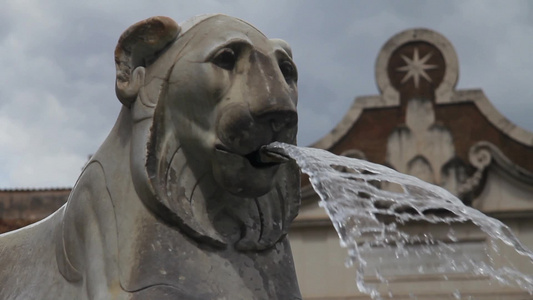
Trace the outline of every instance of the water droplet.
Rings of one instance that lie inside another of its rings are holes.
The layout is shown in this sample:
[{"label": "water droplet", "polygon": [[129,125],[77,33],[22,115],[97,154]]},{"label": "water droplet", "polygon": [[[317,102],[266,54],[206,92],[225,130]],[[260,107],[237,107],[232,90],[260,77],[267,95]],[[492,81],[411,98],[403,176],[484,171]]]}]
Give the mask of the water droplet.
[{"label": "water droplet", "polygon": [[459,290],[455,290],[452,295],[454,295],[452,296],[456,299],[461,299],[461,294]]}]

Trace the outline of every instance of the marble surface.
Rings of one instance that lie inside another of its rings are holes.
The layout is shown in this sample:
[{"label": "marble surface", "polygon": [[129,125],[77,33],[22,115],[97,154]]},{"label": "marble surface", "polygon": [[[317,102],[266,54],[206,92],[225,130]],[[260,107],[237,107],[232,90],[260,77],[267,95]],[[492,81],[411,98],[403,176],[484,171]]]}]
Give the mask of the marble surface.
[{"label": "marble surface", "polygon": [[0,299],[7,299],[283,299],[301,299],[290,248],[286,235],[290,223],[297,214],[300,203],[300,172],[294,163],[261,151],[260,147],[275,141],[295,144],[297,129],[297,73],[289,46],[285,41],[268,39],[253,26],[241,20],[222,15],[207,15],[193,18],[181,25],[166,17],[154,17],[133,25],[120,37],[115,53],[117,71],[116,93],[123,106],[115,126],[106,140],[86,166],[72,191],[67,204],[45,220],[25,228],[0,236]]}]

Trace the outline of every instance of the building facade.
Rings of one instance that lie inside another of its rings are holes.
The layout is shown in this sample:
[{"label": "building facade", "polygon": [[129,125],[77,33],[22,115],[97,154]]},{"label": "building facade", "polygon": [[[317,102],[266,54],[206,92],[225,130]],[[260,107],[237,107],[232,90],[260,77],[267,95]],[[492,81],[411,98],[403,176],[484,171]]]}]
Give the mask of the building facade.
[{"label": "building facade", "polygon": [[[533,249],[533,134],[515,125],[500,114],[480,90],[455,90],[460,66],[452,44],[442,35],[427,29],[413,29],[399,33],[386,42],[378,55],[375,69],[380,95],[356,98],[352,106],[340,123],[327,135],[311,146],[342,155],[363,159],[384,165],[447,189],[466,204],[502,221],[509,226],[524,244]],[[347,257],[347,251],[339,246],[339,239],[323,209],[317,205],[319,198],[304,180],[302,191],[302,207],[290,234],[300,284],[305,299],[341,300],[370,298],[357,290],[354,270],[343,267]],[[367,260],[390,274],[387,284],[382,284],[376,274],[367,273],[365,281],[376,286],[384,298],[403,299],[487,299],[533,299],[529,293],[491,281],[485,274],[478,275],[449,270],[442,272],[435,268],[440,253],[430,253],[398,259],[391,258],[395,253],[392,249],[376,248]],[[409,232],[426,232],[454,247],[458,257],[464,253],[496,268],[509,262],[525,274],[533,274],[533,264],[514,254],[513,250],[503,247],[493,249],[487,236],[471,223],[445,224],[431,224],[420,222],[411,222],[404,225]],[[452,229],[456,237],[451,242],[446,234]]]},{"label": "building facade", "polygon": [[58,189],[8,189],[0,190],[0,233],[11,231],[36,222],[46,217],[59,208],[66,202],[70,193],[70,188],[60,188]]}]

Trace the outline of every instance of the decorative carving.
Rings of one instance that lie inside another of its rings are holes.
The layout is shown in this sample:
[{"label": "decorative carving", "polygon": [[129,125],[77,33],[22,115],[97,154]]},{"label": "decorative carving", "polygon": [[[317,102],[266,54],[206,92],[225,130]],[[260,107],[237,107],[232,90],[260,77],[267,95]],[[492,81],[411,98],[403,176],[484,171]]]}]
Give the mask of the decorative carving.
[{"label": "decorative carving", "polygon": [[436,90],[443,81],[444,76],[446,72],[446,66],[443,54],[437,47],[430,43],[423,41],[413,41],[400,46],[395,49],[391,55],[387,68],[388,76],[393,87],[401,94],[409,98],[414,97],[418,97],[433,98]]},{"label": "decorative carving", "polygon": [[402,78],[401,83],[404,84],[411,78],[413,79],[414,85],[416,89],[418,89],[421,76],[424,79],[431,84],[432,80],[431,77],[427,74],[427,70],[437,69],[439,65],[429,64],[425,63],[433,56],[433,52],[427,53],[423,58],[419,59],[419,52],[417,47],[414,47],[413,54],[413,58],[411,59],[402,54],[401,58],[405,61],[406,65],[401,67],[396,68],[396,70],[402,72],[406,72],[405,76]]},{"label": "decorative carving", "polygon": [[384,52],[389,52],[390,58],[386,70],[390,83],[399,94],[401,100],[400,109],[405,117],[405,123],[396,127],[388,137],[386,163],[397,169],[398,171],[416,176],[428,182],[442,186],[457,195],[459,187],[465,179],[468,167],[457,158],[452,131],[436,119],[436,103],[450,96],[443,96],[443,92],[449,94],[455,84],[457,76],[456,58],[452,47],[445,38],[433,32],[421,29],[402,33],[392,39],[401,39],[403,43],[390,44],[395,48],[388,49],[386,44]]},{"label": "decorative carving", "polygon": [[117,73],[116,93],[123,106],[116,124],[106,141],[86,165],[65,206],[40,223],[0,237],[0,299],[301,299],[295,275],[289,244],[285,236],[299,206],[299,172],[296,165],[279,157],[266,157],[259,148],[274,141],[295,143],[297,128],[297,75],[288,44],[280,40],[269,40],[249,23],[223,15],[211,15],[195,18],[182,26],[165,17],[154,17],[133,25],[120,38],[115,53]]},{"label": "decorative carving", "polygon": [[396,127],[389,137],[387,147],[387,164],[401,172],[412,175],[431,183],[443,186],[453,193],[457,194],[457,188],[464,179],[461,175],[465,173],[461,164],[452,164],[456,157],[452,134],[449,130],[435,121],[435,117],[433,104],[430,100],[416,99],[411,99],[407,102],[406,115],[406,125]]},{"label": "decorative carving", "polygon": [[462,185],[459,190],[460,195],[468,195],[476,192],[483,188],[486,177],[486,172],[492,163],[497,165],[506,173],[513,178],[527,184],[532,185],[533,183],[533,173],[527,170],[522,168],[514,163],[498,149],[499,148],[487,141],[476,142],[470,149],[469,158],[470,162],[476,169],[473,175],[468,178]]}]

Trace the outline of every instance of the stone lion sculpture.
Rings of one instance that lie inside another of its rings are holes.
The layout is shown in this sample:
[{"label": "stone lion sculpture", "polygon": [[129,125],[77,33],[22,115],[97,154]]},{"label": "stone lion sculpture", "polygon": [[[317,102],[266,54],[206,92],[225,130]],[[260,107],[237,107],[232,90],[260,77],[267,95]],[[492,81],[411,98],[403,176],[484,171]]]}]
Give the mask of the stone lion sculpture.
[{"label": "stone lion sculpture", "polygon": [[195,299],[202,300],[301,299],[286,233],[299,208],[299,170],[293,162],[261,150],[262,146],[275,141],[295,143],[297,128],[297,74],[288,44],[280,40],[270,40],[245,21],[222,15],[195,17],[180,26],[167,17],[154,17],[135,24],[123,33],[115,50],[117,95],[123,106],[115,126],[101,147],[87,164],[70,195],[67,204],[43,221],[0,237],[0,299]]}]

